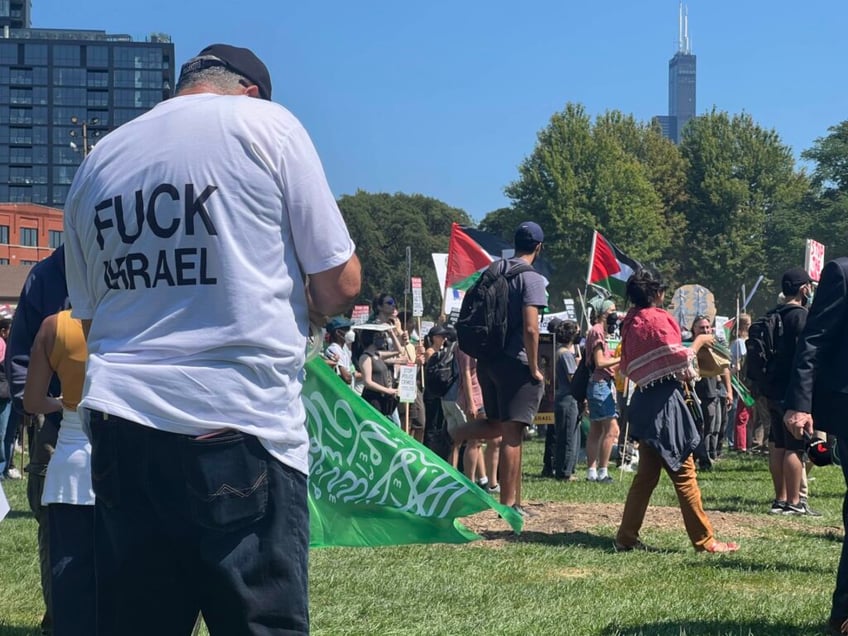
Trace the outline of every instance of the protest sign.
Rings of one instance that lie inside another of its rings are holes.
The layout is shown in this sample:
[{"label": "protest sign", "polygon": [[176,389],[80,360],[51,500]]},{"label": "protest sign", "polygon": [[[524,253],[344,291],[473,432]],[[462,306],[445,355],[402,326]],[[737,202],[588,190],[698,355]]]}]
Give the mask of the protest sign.
[{"label": "protest sign", "polygon": [[805,269],[813,280],[819,281],[821,271],[825,263],[824,257],[825,253],[825,246],[811,239],[806,239],[805,262]]},{"label": "protest sign", "polygon": [[402,403],[414,403],[417,396],[417,367],[414,365],[404,365],[399,367],[399,381],[398,385],[399,391],[399,401]]},{"label": "protest sign", "polygon": [[423,316],[424,309],[422,287],[422,279],[419,277],[412,277],[411,282],[413,302],[413,307],[412,312],[413,317],[419,317]]},{"label": "protest sign", "polygon": [[370,305],[355,305],[352,312],[351,319],[352,323],[356,325],[365,324],[368,320],[370,312]]}]

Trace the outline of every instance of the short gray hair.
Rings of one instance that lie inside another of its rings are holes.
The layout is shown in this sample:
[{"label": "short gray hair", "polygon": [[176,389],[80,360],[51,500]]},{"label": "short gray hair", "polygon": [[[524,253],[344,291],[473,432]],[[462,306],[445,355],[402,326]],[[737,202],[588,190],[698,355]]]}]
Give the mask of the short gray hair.
[{"label": "short gray hair", "polygon": [[207,67],[181,74],[174,93],[178,95],[183,91],[199,85],[208,85],[221,90],[223,94],[236,94],[242,91],[243,87],[253,84],[249,79],[222,66]]}]

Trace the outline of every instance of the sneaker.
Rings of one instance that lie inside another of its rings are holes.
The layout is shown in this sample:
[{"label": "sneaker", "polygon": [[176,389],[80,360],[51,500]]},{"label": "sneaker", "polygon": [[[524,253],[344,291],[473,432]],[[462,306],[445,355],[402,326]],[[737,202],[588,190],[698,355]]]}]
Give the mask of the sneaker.
[{"label": "sneaker", "polygon": [[499,483],[497,484],[492,484],[490,483],[486,485],[486,489],[489,494],[497,494],[501,492],[501,488]]},{"label": "sneaker", "polygon": [[18,480],[22,479],[22,475],[20,471],[16,468],[12,467],[6,472],[4,476],[8,479],[14,480]]},{"label": "sneaker", "polygon": [[596,482],[598,481],[598,477],[596,473],[588,473],[586,479],[586,481],[592,482]]},{"label": "sneaker", "polygon": [[807,503],[802,501],[797,504],[788,503],[783,513],[784,514],[797,516],[806,515],[816,517],[822,516],[820,515],[822,514],[810,508]]},{"label": "sneaker", "polygon": [[596,481],[599,483],[604,483],[606,484],[615,482],[614,481],[614,479],[608,474],[607,474],[602,477],[598,477]]},{"label": "sneaker", "polygon": [[772,503],[769,512],[771,514],[782,514],[786,511],[787,505],[787,501],[779,500],[775,499]]},{"label": "sneaker", "polygon": [[814,510],[809,507],[808,502],[806,498],[800,498],[800,505],[804,507],[808,516],[817,517],[821,517],[822,513]]},{"label": "sneaker", "polygon": [[635,473],[637,469],[636,468],[632,463],[628,463],[626,464],[622,464],[619,468],[622,472],[626,472]]}]

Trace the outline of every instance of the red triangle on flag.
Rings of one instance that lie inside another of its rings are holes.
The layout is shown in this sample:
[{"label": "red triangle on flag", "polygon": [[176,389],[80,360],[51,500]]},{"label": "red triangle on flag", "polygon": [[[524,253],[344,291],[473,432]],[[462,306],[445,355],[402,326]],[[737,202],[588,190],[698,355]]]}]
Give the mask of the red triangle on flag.
[{"label": "red triangle on flag", "polygon": [[449,287],[456,283],[465,279],[486,267],[493,262],[492,256],[467,234],[462,229],[456,222],[452,225],[448,256],[446,280],[446,285]]}]

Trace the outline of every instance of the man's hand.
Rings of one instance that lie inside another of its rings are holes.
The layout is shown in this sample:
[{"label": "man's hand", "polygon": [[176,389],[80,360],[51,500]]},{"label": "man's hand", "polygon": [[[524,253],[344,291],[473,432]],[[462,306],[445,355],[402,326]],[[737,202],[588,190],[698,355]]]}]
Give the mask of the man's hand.
[{"label": "man's hand", "polygon": [[531,378],[537,382],[542,383],[544,382],[544,375],[538,368],[530,372],[531,374]]},{"label": "man's hand", "polygon": [[813,419],[811,414],[792,410],[787,410],[784,415],[783,421],[788,431],[797,439],[802,439],[804,431],[811,435],[813,432]]}]

